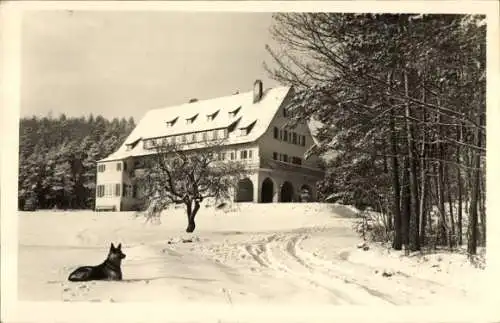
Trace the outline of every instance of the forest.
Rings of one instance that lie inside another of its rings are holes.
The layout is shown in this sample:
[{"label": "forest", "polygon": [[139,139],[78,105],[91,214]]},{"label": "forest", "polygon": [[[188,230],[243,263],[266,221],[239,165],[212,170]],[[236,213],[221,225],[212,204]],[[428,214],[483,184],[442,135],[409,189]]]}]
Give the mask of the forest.
[{"label": "forest", "polygon": [[110,121],[100,116],[95,117],[91,115],[87,117],[69,118],[62,114],[57,118],[50,115],[43,117],[21,118],[20,123],[18,197],[18,207],[23,210],[44,209],[90,209],[94,208],[96,175],[96,161],[105,157],[117,149],[135,127],[134,118],[124,119],[115,118]]},{"label": "forest", "polygon": [[361,209],[370,208],[383,215],[375,220],[382,229],[378,238],[392,241],[392,248],[418,250],[424,246],[439,245],[453,247],[466,243],[470,254],[476,253],[478,243],[484,246],[486,241],[485,183],[486,179],[486,27],[485,16],[441,14],[352,14],[330,13],[278,13],[273,16],[272,35],[278,45],[266,47],[271,58],[264,66],[272,78],[284,84],[293,85],[297,92],[290,107],[295,121],[312,118],[321,123],[318,133],[318,153],[334,151],[336,156],[328,162],[326,178],[320,185],[326,199],[356,206]]}]

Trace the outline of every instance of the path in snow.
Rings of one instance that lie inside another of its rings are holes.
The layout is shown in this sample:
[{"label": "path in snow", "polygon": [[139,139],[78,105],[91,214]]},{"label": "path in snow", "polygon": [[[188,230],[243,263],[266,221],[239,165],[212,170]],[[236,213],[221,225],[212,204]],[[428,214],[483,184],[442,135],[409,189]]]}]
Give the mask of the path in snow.
[{"label": "path in snow", "polygon": [[[238,214],[202,210],[198,223],[198,232],[192,236],[181,233],[184,228],[184,217],[180,210],[166,216],[158,226],[144,225],[142,220],[134,219],[125,213],[95,215],[91,212],[58,213],[52,212],[23,213],[20,217],[19,296],[21,300],[43,300],[115,302],[126,301],[217,301],[230,303],[333,304],[375,305],[380,304],[433,304],[466,300],[464,292],[455,287],[443,285],[431,279],[407,275],[402,272],[383,278],[379,265],[350,261],[351,254],[361,252],[356,247],[360,240],[352,231],[347,220],[323,206],[313,205],[283,205],[264,208],[260,205],[245,206]],[[123,261],[124,282],[99,282],[71,283],[66,281],[67,276],[76,266],[100,263],[104,258],[110,242],[122,242],[127,258]],[[193,242],[182,243],[189,236]]]}]

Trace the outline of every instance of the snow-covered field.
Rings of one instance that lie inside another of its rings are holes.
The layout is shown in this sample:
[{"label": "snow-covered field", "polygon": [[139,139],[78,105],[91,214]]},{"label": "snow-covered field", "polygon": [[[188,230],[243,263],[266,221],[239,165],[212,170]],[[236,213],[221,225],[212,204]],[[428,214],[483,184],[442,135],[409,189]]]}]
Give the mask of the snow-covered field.
[{"label": "snow-covered field", "polygon": [[[454,305],[479,299],[482,271],[468,264],[464,255],[444,253],[422,256],[402,257],[400,252],[389,251],[372,244],[367,252],[356,247],[362,241],[352,230],[353,210],[347,207],[312,203],[308,204],[242,204],[229,211],[203,207],[197,217],[197,231],[191,235],[185,233],[186,219],[183,208],[164,212],[160,224],[145,223],[144,218],[136,218],[133,213],[55,212],[41,211],[33,213],[21,212],[19,218],[19,299],[23,301],[91,301],[95,302],[156,301],[168,301],[221,302],[231,304],[291,305],[296,304],[383,305]],[[66,280],[68,275],[76,266],[98,264],[104,260],[111,242],[120,243],[127,256],[122,265],[124,280],[120,282],[97,282],[71,283]]]}]

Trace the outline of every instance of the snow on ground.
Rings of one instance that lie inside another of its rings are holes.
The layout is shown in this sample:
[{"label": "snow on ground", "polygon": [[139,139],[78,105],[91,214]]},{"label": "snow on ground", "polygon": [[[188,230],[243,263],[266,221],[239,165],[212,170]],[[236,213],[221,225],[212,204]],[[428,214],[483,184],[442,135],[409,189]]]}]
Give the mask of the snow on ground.
[{"label": "snow on ground", "polygon": [[[197,217],[197,228],[194,234],[185,234],[186,218],[183,208],[165,211],[159,224],[147,223],[130,212],[112,213],[39,211],[33,213],[21,212],[19,219],[19,299],[23,301],[83,301],[106,302],[142,301],[188,301],[223,302],[229,304],[292,304],[387,305],[446,305],[477,300],[482,270],[473,267],[467,263],[464,255],[445,253],[422,256],[402,257],[400,252],[389,251],[373,244],[367,252],[356,247],[362,241],[351,229],[354,212],[350,207],[311,203],[307,204],[241,204],[232,210],[216,210],[211,207],[202,207]],[[124,280],[120,282],[97,282],[71,283],[67,281],[68,274],[78,266],[98,264],[104,260],[111,242],[122,243],[122,250],[127,256],[122,265]]]}]

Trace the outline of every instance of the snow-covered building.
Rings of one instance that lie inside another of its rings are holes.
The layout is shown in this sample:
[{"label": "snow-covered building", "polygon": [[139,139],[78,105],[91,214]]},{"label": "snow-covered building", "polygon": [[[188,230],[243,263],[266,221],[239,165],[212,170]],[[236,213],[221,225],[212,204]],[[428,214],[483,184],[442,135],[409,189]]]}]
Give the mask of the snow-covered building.
[{"label": "snow-covered building", "polygon": [[263,90],[262,81],[256,80],[252,91],[208,100],[191,100],[187,103],[177,106],[161,108],[148,111],[118,150],[107,157],[97,162],[96,210],[109,210],[124,211],[133,209],[138,202],[134,178],[138,171],[145,166],[140,162],[140,158],[155,153],[154,145],[160,141],[173,142],[189,147],[208,140],[224,139],[224,149],[221,158],[227,160],[241,160],[253,171],[251,175],[240,182],[234,196],[235,202],[292,202],[300,200],[301,192],[308,191],[312,201],[316,199],[316,183],[324,175],[318,164],[319,158],[315,156],[304,158],[306,152],[314,143],[309,125],[305,121],[292,129],[286,127],[287,117],[287,105],[294,92],[292,87],[280,87]]}]

